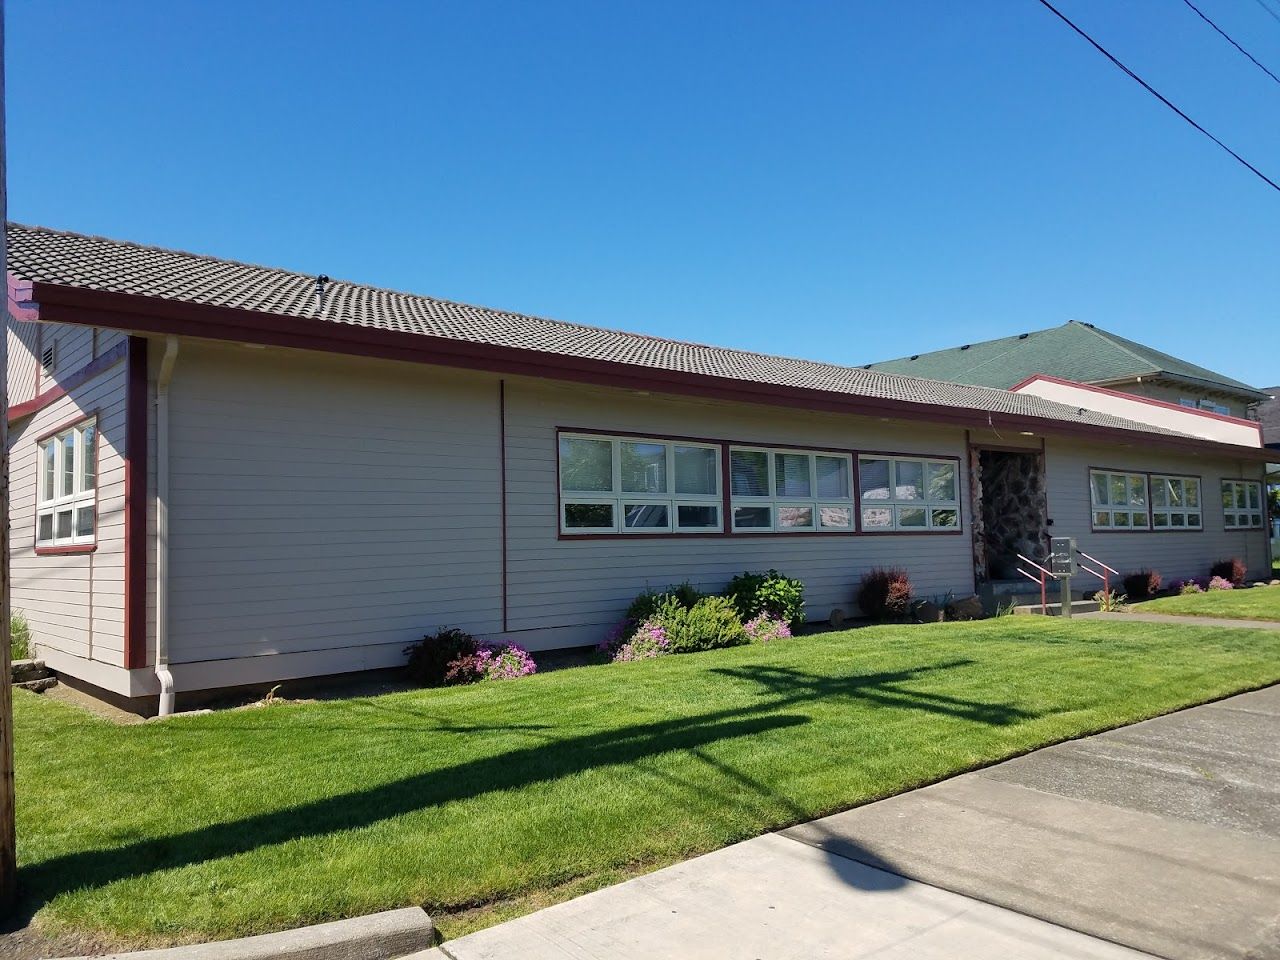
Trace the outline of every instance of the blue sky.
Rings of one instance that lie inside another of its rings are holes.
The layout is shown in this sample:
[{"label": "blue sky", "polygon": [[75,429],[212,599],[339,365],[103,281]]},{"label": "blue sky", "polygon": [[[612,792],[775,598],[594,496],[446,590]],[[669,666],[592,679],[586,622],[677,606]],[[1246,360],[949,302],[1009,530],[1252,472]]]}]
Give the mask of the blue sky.
[{"label": "blue sky", "polygon": [[[203,252],[587,323],[844,363],[863,363],[1057,324],[1083,319],[1263,386],[1280,383],[1280,197],[1169,112],[1033,0],[791,3],[452,2],[98,2],[9,0],[7,28],[10,216],[18,220]],[[1177,0],[1060,0],[1059,8],[1238,152],[1280,180],[1280,89]],[[1252,0],[1196,0],[1200,8],[1280,74],[1280,24]]]}]

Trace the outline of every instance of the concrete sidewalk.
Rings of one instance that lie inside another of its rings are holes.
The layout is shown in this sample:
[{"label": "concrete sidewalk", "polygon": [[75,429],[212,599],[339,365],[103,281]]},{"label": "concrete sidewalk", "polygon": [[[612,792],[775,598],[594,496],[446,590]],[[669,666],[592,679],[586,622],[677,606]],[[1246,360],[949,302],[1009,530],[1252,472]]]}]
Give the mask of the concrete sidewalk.
[{"label": "concrete sidewalk", "polygon": [[594,960],[598,958],[851,958],[965,960],[969,958],[1117,958],[1155,955],[1180,960],[1280,960],[1280,690],[1277,686],[1047,749],[949,781],[756,839],[448,943],[429,955],[454,960]]}]

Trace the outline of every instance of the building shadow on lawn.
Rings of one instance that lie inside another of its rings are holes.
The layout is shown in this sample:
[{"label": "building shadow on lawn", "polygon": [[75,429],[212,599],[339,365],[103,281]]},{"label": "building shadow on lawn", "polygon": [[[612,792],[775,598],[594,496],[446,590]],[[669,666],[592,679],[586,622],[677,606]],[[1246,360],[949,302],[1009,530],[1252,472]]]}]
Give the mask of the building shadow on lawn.
[{"label": "building shadow on lawn", "polygon": [[[712,671],[758,684],[766,695],[753,703],[704,714],[618,728],[536,744],[288,808],[115,847],[65,855],[19,870],[22,905],[6,927],[27,922],[39,907],[64,892],[104,886],[127,879],[245,853],[294,840],[363,828],[398,816],[499,791],[510,791],[608,766],[637,765],[646,758],[679,750],[710,762],[702,748],[724,741],[803,725],[811,721],[805,714],[781,712],[805,703],[828,698],[854,697],[892,708],[922,710],[990,724],[1009,724],[1035,715],[1006,705],[977,703],[899,688],[895,685],[928,672],[956,668],[970,661],[956,661],[917,669],[840,677],[824,677],[778,667],[719,669]],[[806,813],[757,781],[748,781],[718,760],[710,765],[745,789],[774,797],[798,821]],[[248,725],[259,730],[269,725],[258,723]],[[198,734],[194,727],[181,732]]]}]

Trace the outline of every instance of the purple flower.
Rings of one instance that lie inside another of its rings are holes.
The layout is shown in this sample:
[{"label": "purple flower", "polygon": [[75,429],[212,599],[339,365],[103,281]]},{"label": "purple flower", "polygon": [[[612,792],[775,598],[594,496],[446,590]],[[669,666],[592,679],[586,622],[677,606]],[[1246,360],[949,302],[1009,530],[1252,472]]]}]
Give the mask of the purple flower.
[{"label": "purple flower", "polygon": [[1233,584],[1228,580],[1219,576],[1215,576],[1209,581],[1208,590],[1229,590],[1233,589]]},{"label": "purple flower", "polygon": [[760,642],[765,643],[777,640],[789,638],[792,634],[788,624],[784,621],[772,617],[763,612],[745,624],[745,629],[752,642]]},{"label": "purple flower", "polygon": [[640,624],[630,638],[605,651],[611,653],[614,662],[623,662],[655,658],[669,653],[669,642],[662,626],[656,621],[650,620]]}]

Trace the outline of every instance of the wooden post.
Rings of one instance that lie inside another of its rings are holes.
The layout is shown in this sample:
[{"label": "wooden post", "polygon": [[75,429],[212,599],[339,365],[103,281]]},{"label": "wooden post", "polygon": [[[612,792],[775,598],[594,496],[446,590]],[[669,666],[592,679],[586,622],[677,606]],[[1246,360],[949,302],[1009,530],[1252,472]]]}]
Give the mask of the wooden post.
[{"label": "wooden post", "polygon": [[[0,509],[3,513],[0,517],[0,917],[9,914],[14,904],[16,889],[16,852],[14,802],[13,725],[11,673],[10,598],[8,527],[9,480],[7,421],[7,295],[5,316],[6,332],[0,339]],[[4,75],[4,0],[0,0],[0,235],[0,275],[5,276],[7,292],[7,173],[5,159]]]}]

